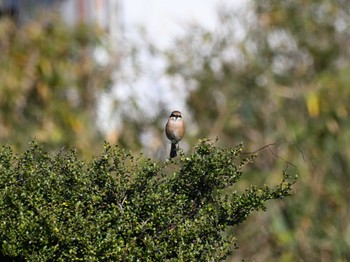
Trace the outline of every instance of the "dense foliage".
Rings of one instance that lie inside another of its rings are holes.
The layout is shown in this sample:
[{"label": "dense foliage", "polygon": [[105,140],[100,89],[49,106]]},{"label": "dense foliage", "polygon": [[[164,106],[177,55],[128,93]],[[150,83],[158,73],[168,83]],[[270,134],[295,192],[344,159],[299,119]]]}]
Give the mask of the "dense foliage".
[{"label": "dense foliage", "polygon": [[242,154],[242,145],[232,149],[224,149],[217,147],[211,141],[202,141],[189,156],[182,154],[176,162],[168,160],[161,163],[134,157],[118,147],[105,144],[103,153],[89,162],[85,162],[78,158],[76,152],[59,153],[51,157],[34,142],[25,153],[18,155],[14,154],[10,147],[4,146],[0,151],[0,249],[2,257],[30,261],[139,261],[217,261],[226,257],[230,250],[230,246],[236,239],[234,234],[227,232],[228,227],[242,223],[253,210],[264,210],[266,201],[283,198],[291,194],[291,186],[295,181],[284,172],[276,186],[251,186],[243,192],[232,190],[243,174],[243,169],[254,157]]}]

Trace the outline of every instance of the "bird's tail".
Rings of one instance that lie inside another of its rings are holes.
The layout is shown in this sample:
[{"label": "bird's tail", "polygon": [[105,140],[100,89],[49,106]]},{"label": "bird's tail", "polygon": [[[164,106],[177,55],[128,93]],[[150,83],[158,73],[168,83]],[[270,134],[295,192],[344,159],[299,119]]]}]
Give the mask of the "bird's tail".
[{"label": "bird's tail", "polygon": [[178,144],[172,143],[171,143],[170,158],[173,158],[177,156],[177,146],[176,145]]}]

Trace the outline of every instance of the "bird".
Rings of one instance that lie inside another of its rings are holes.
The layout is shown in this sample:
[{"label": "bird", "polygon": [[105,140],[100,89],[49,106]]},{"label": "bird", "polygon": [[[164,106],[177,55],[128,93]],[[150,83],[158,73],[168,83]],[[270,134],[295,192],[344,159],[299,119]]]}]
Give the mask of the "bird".
[{"label": "bird", "polygon": [[177,156],[178,145],[179,141],[183,138],[185,131],[185,125],[180,111],[174,110],[170,115],[165,127],[165,132],[167,137],[171,142],[170,158],[173,158]]}]

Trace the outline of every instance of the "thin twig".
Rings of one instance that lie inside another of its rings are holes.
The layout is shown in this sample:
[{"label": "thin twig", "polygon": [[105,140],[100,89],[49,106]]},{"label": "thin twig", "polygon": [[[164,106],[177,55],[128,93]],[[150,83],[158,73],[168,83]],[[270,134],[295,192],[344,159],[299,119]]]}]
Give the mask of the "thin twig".
[{"label": "thin twig", "polygon": [[[271,151],[273,150],[269,147],[278,145],[286,141],[284,140],[282,140],[277,142],[268,144],[252,152],[242,152],[242,154],[255,154],[262,150],[267,148],[270,152],[272,155],[281,160],[285,162],[289,165],[294,166],[292,167],[297,168],[296,165],[285,159],[281,157],[273,151]],[[304,161],[305,161],[304,153],[303,152],[300,147],[296,144],[292,144],[295,145],[298,150],[301,154]]]},{"label": "thin twig", "polygon": [[296,165],[295,165],[292,163],[286,160],[278,155],[274,152],[272,151],[270,147],[267,147],[271,153],[273,155],[277,158],[287,163],[288,164],[289,164],[294,167],[297,168]]},{"label": "thin twig", "polygon": [[283,142],[284,142],[283,140],[281,141],[269,144],[266,145],[252,152],[242,152],[242,154],[255,154],[262,150],[266,148],[269,148],[271,146],[275,146],[282,143]]},{"label": "thin twig", "polygon": [[298,144],[294,143],[294,144],[298,150],[301,154],[304,161],[305,162],[304,152],[302,151]]}]

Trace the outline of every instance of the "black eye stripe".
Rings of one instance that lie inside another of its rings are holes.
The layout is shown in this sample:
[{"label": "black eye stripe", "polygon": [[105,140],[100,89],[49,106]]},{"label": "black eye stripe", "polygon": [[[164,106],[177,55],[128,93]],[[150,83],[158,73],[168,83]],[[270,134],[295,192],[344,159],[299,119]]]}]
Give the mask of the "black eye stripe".
[{"label": "black eye stripe", "polygon": [[181,117],[183,116],[179,115],[172,114],[170,117],[183,118]]}]

